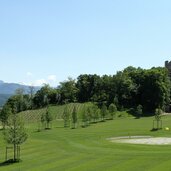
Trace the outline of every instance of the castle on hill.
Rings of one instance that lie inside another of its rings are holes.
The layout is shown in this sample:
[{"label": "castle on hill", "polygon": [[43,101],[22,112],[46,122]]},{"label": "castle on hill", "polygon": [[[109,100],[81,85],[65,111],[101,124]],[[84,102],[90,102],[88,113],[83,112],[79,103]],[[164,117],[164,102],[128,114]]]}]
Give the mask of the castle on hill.
[{"label": "castle on hill", "polygon": [[169,72],[169,76],[171,79],[171,61],[165,61],[165,66],[168,70]]}]

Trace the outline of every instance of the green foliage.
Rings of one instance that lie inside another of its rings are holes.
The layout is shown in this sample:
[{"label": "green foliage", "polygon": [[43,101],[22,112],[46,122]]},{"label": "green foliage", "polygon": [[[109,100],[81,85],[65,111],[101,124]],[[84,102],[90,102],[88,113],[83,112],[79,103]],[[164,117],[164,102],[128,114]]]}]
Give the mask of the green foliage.
[{"label": "green foliage", "polygon": [[17,159],[17,146],[20,145],[26,141],[28,136],[24,127],[24,124],[20,119],[17,114],[13,114],[9,117],[8,122],[8,124],[5,130],[4,131],[4,137],[5,141],[9,144],[12,144],[14,149],[14,156],[13,160],[16,161]]},{"label": "green foliage", "polygon": [[143,109],[142,105],[138,105],[136,109],[136,114],[137,118],[140,118],[141,117],[143,113]]},{"label": "green foliage", "polygon": [[12,114],[12,110],[10,106],[6,105],[5,104],[0,112],[0,121],[2,122],[3,128],[4,130],[6,125],[7,125],[9,116]]},{"label": "green foliage", "polygon": [[57,97],[58,93],[59,95],[59,90],[57,90],[53,88],[52,89],[49,85],[45,84],[41,89],[37,91],[38,92],[34,95],[33,102],[34,106],[37,108],[44,107],[48,105],[49,103],[54,104],[56,104],[57,103],[59,99]]},{"label": "green foliage", "polygon": [[157,68],[154,68],[146,70],[144,69],[131,67],[127,67],[124,71],[120,72],[113,76],[109,76],[105,75],[101,77],[94,75],[80,75],[76,85],[78,89],[78,102],[85,102],[89,101],[96,102],[101,107],[104,102],[108,105],[114,102],[118,109],[125,108],[130,108],[133,106],[137,106],[141,103],[144,111],[153,112],[155,108],[159,106],[163,109],[167,105],[169,104],[170,100],[170,81],[168,77],[168,73],[166,69],[161,67]]},{"label": "green foliage", "polygon": [[49,113],[49,108],[47,107],[45,118],[46,120],[48,130],[50,127],[50,123],[52,122],[53,118],[50,112]]},{"label": "green foliage", "polygon": [[160,121],[158,120],[162,120],[161,119],[162,110],[159,108],[158,107],[155,111],[155,120]]},{"label": "green foliage", "polygon": [[75,105],[72,112],[72,121],[73,127],[71,127],[75,129],[76,128],[77,120],[78,122],[77,114],[77,110]]},{"label": "green foliage", "polygon": [[22,90],[18,90],[16,95],[12,97],[6,102],[13,110],[15,105],[17,108],[17,112],[35,108],[40,108],[45,107],[49,104],[63,104],[73,102],[92,102],[100,106],[102,106],[104,102],[108,106],[113,102],[119,110],[131,108],[140,104],[143,106],[143,112],[153,112],[159,105],[162,110],[170,103],[170,94],[171,86],[170,81],[168,77],[168,71],[164,68],[159,67],[150,69],[145,69],[130,67],[128,67],[123,70],[112,76],[105,75],[101,77],[97,75],[86,75],[88,74],[80,75],[77,79],[77,81],[69,77],[68,80],[60,83],[60,86],[57,88],[52,88],[48,85],[44,85],[36,94],[30,93],[30,95],[25,95]]},{"label": "green foliage", "polygon": [[91,75],[83,74],[85,75],[80,75],[77,79],[76,87],[77,87],[79,91],[78,92],[78,101],[81,102],[87,102],[93,100],[93,101],[97,101],[99,98],[99,93],[97,93],[97,91],[99,92],[101,85],[101,80],[99,76],[95,75]]},{"label": "green foliage", "polygon": [[103,104],[101,110],[101,117],[102,121],[104,121],[106,116],[107,116],[108,112],[107,108],[105,104]]},{"label": "green foliage", "polygon": [[42,113],[41,116],[41,120],[42,126],[46,129],[50,129],[50,124],[53,120],[53,116],[52,115],[49,111],[49,107],[47,107],[45,113]]},{"label": "green foliage", "polygon": [[112,103],[112,104],[109,105],[109,113],[112,120],[116,114],[117,110],[117,109],[116,105]]},{"label": "green foliage", "polygon": [[77,97],[78,89],[76,88],[76,84],[75,80],[69,77],[68,80],[60,83],[60,89],[61,99],[61,103],[68,103],[75,102],[77,101]]},{"label": "green foliage", "polygon": [[83,127],[87,127],[88,125],[88,121],[87,110],[85,106],[84,107],[81,114],[82,126]]},{"label": "green foliage", "polygon": [[99,113],[100,115],[99,110],[97,105],[93,105],[92,108],[92,118],[94,123],[97,122],[100,116],[99,117]]},{"label": "green foliage", "polygon": [[41,122],[42,124],[45,123],[46,119],[46,115],[43,113],[42,112],[41,118]]},{"label": "green foliage", "polygon": [[63,116],[62,117],[64,121],[64,127],[68,127],[69,125],[70,114],[68,108],[68,107],[66,104],[63,112]]},{"label": "green foliage", "polygon": [[[161,109],[159,108],[158,107],[155,111],[155,119],[157,123],[157,130],[161,129],[162,128],[162,124],[159,123],[162,123],[161,118],[162,113],[163,113]],[[154,128],[153,127],[153,129],[154,129]]]}]

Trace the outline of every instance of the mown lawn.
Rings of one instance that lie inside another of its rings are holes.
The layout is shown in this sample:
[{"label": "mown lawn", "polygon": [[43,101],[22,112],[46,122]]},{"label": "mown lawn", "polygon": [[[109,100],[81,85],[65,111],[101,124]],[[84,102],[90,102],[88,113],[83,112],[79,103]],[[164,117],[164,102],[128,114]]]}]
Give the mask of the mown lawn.
[{"label": "mown lawn", "polygon": [[[163,130],[155,132],[151,132],[153,118],[152,117],[137,119],[130,117],[125,118],[118,118],[112,121],[107,121],[92,125],[86,128],[79,127],[78,129],[63,128],[63,121],[54,121],[52,130],[48,130],[40,132],[37,132],[37,123],[28,123],[26,125],[29,135],[27,142],[21,146],[21,154],[22,162],[16,164],[5,166],[0,166],[0,170],[5,171],[71,171],[106,171],[110,170],[125,171],[170,171],[171,165],[171,146],[136,145],[126,144],[118,144],[110,142],[106,139],[111,137],[133,135],[141,135],[164,136],[171,137],[171,131],[167,131]],[[1,133],[0,152],[0,162],[3,162],[5,158],[5,145],[3,142],[3,138]],[[163,119],[163,125],[171,128],[171,116],[165,116]]]}]

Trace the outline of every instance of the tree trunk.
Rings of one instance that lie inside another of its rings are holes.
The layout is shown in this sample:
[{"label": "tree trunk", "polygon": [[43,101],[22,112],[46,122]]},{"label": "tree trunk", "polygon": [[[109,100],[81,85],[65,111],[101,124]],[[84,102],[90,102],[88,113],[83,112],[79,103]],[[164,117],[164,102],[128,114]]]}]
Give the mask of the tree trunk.
[{"label": "tree trunk", "polygon": [[16,144],[14,144],[14,161],[16,161]]}]

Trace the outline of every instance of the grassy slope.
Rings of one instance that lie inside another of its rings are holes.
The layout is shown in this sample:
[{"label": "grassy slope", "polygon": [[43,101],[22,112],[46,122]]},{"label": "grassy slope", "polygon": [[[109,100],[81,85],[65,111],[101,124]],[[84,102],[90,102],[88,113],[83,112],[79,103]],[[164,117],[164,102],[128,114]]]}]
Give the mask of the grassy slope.
[{"label": "grassy slope", "polygon": [[[151,132],[150,130],[152,126],[152,118],[148,118],[136,119],[129,117],[127,118],[118,118],[113,121],[108,121],[103,123],[93,124],[87,128],[80,128],[73,130],[68,128],[64,130],[62,121],[55,121],[53,124],[53,129],[48,131],[36,132],[36,123],[27,123],[27,126],[29,134],[29,139],[22,147],[21,156],[23,161],[18,164],[6,166],[1,166],[0,170],[11,171],[16,171],[20,170],[29,171],[38,171],[57,170],[61,171],[65,170],[78,171],[99,171],[103,170],[134,171],[148,171],[146,170],[155,171],[163,171],[170,170],[171,166],[171,146],[154,146],[142,145],[120,144],[111,143],[106,140],[106,138],[131,134],[132,135],[142,135],[165,136],[171,136],[171,131],[165,131]],[[0,141],[0,162],[4,161],[5,145]],[[170,126],[171,122],[171,117],[166,115],[163,119],[164,126]]]}]

